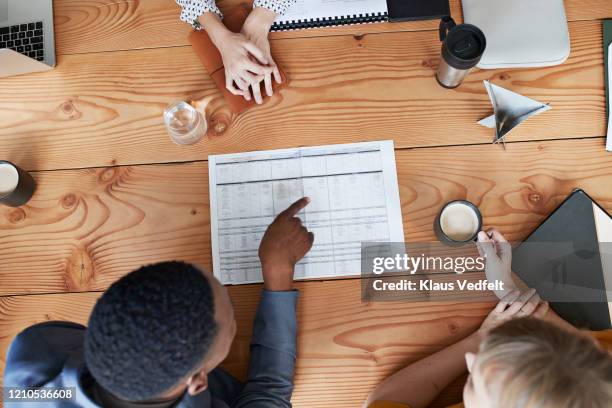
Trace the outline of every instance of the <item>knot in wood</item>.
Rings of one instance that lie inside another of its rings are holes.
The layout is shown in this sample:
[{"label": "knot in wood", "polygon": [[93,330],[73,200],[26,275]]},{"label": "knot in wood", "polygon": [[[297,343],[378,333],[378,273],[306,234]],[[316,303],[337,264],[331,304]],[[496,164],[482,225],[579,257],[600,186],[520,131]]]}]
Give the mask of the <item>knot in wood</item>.
[{"label": "knot in wood", "polygon": [[71,100],[68,100],[61,105],[61,109],[64,113],[69,114],[73,113],[74,110],[74,106]]},{"label": "knot in wood", "polygon": [[13,210],[7,214],[7,218],[10,223],[15,224],[24,221],[26,218],[26,214],[24,210],[20,208],[18,208]]},{"label": "knot in wood", "polygon": [[542,195],[536,192],[533,192],[529,194],[528,197],[530,203],[536,205],[540,203],[542,199]]},{"label": "knot in wood", "polygon": [[74,194],[70,193],[63,197],[61,201],[62,207],[66,209],[72,208],[77,202],[78,200],[76,196]]},{"label": "knot in wood", "polygon": [[114,168],[108,168],[103,171],[99,177],[100,182],[106,182],[104,183],[111,181],[115,178],[116,173],[116,169]]},{"label": "knot in wood", "polygon": [[90,289],[90,284],[94,277],[93,264],[91,257],[86,248],[82,247],[74,249],[70,257],[67,261],[67,265],[65,275],[65,279],[66,287],[70,290],[76,291],[77,290],[81,291]]}]

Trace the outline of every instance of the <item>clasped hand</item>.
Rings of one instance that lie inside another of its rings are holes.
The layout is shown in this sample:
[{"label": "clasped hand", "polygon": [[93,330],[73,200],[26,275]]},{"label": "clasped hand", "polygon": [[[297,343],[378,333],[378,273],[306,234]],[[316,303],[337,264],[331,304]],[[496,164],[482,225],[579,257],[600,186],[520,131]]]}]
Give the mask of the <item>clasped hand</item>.
[{"label": "clasped hand", "polygon": [[273,95],[272,76],[277,83],[281,83],[281,78],[279,70],[271,55],[268,34],[276,15],[274,12],[257,6],[249,15],[242,28],[241,33],[234,33],[225,29],[221,35],[217,35],[215,43],[221,54],[224,63],[227,89],[234,95],[241,95],[247,100],[254,99],[259,105],[263,100],[261,93],[261,82],[263,81],[267,96]]}]

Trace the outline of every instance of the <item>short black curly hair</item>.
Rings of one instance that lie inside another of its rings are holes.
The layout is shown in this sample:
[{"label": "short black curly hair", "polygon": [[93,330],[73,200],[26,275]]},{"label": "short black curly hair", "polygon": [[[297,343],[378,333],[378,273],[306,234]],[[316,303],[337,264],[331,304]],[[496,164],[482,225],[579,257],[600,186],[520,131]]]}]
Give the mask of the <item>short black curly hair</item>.
[{"label": "short black curly hair", "polygon": [[218,325],[214,318],[215,311],[212,287],[207,277],[194,265],[174,261],[145,266],[128,274],[113,284],[97,302],[90,317],[85,339],[85,358],[86,366],[97,383],[114,395],[128,401],[144,401],[158,397],[178,384],[181,379],[190,374],[201,364],[218,331]]}]

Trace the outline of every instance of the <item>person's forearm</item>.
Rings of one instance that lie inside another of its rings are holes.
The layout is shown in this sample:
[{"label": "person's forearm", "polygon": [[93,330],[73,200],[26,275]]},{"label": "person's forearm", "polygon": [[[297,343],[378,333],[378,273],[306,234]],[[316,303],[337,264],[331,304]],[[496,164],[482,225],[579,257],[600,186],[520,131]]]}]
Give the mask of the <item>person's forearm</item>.
[{"label": "person's forearm", "polygon": [[527,285],[517,276],[515,272],[511,271],[509,275],[500,276],[498,280],[501,280],[503,284],[503,288],[500,290],[495,290],[494,292],[498,299],[501,299],[509,293],[517,289],[524,292],[530,289],[528,285]]},{"label": "person's forearm", "polygon": [[275,12],[263,7],[255,7],[249,15],[246,21],[245,20],[244,28],[260,30],[267,33],[269,32],[277,16]]},{"label": "person's forearm", "polygon": [[376,401],[389,401],[407,404],[412,408],[427,407],[437,396],[441,391],[460,375],[466,371],[466,367],[464,357],[465,353],[477,351],[480,341],[480,334],[476,332],[464,339],[430,356],[420,360],[406,367],[385,380],[370,395],[366,403],[366,407]]},{"label": "person's forearm", "polygon": [[571,332],[580,332],[580,330],[565,320],[561,317],[553,310],[549,309],[545,315],[544,314],[543,320],[547,321],[562,328]]},{"label": "person's forearm", "polygon": [[[213,12],[204,12],[198,19],[199,24],[205,29],[212,41],[218,48],[231,31],[223,23],[219,15]],[[243,30],[248,30],[254,33],[258,32],[263,35],[268,33],[275,19],[277,14],[272,11],[262,7],[256,7],[249,15],[244,24]]]},{"label": "person's forearm", "polygon": [[292,265],[274,261],[268,262],[263,260],[262,265],[263,274],[266,278],[264,281],[264,289],[271,292],[284,291],[291,291],[293,287],[294,266]]},{"label": "person's forearm", "polygon": [[296,311],[298,291],[270,291],[264,290],[255,319],[251,347],[251,353],[247,381],[242,391],[234,403],[233,407],[240,408],[270,406],[287,408],[291,406],[290,400],[293,389],[293,378],[296,355],[296,340],[297,332]]},{"label": "person's forearm", "polygon": [[[574,331],[579,330],[559,316],[553,309],[549,309],[542,319],[558,326],[565,329],[570,331]],[[513,270],[511,273],[512,274],[511,279],[516,288],[517,288],[523,292],[531,288],[527,285]]]},{"label": "person's forearm", "polygon": [[211,40],[218,49],[226,36],[231,33],[229,29],[224,25],[219,15],[215,13],[211,12],[204,12],[198,19],[201,26],[205,29]]},{"label": "person's forearm", "polygon": [[511,283],[513,287],[513,289],[517,289],[521,291],[522,292],[524,292],[530,289],[529,285],[528,285],[513,271],[511,271]]}]

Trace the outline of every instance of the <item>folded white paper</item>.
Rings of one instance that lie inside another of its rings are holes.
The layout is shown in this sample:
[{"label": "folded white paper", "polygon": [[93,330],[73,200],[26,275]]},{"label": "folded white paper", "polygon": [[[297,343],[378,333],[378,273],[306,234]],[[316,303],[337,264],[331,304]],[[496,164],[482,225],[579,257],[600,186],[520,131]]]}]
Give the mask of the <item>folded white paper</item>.
[{"label": "folded white paper", "polygon": [[481,125],[490,128],[495,128],[496,132],[493,142],[504,141],[505,135],[525,120],[532,116],[542,113],[550,109],[550,106],[493,84],[485,80],[484,84],[486,88],[494,110],[494,114],[477,122]]}]

